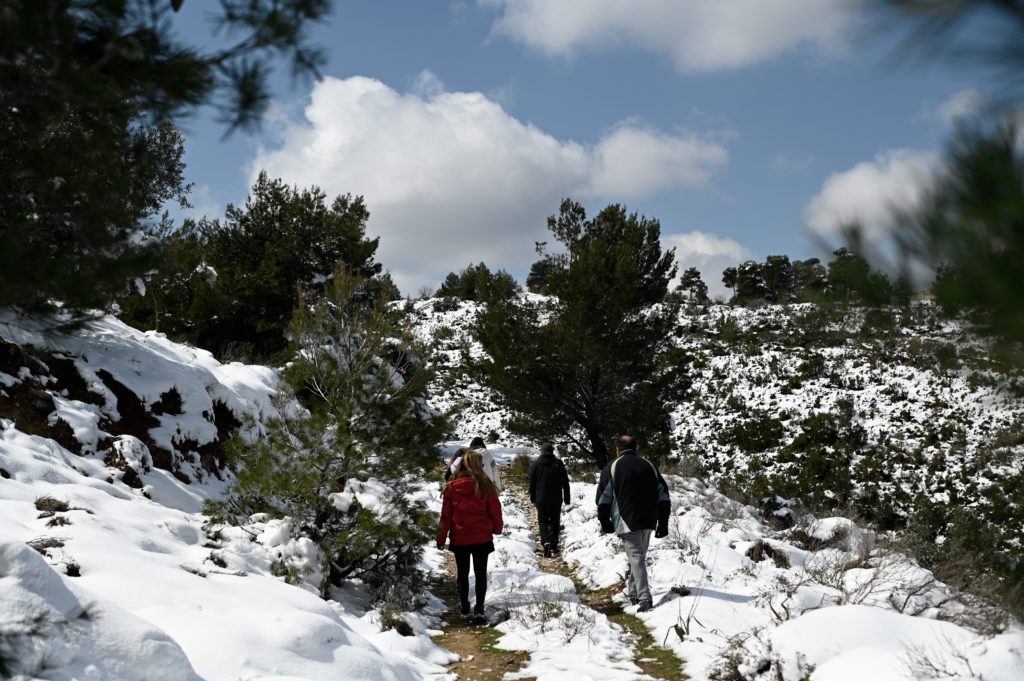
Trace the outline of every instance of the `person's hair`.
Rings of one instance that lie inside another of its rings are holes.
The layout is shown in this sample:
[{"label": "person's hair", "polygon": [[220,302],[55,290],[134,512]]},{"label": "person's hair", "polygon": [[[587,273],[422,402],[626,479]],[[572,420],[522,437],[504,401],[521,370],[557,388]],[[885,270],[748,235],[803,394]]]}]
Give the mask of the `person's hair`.
[{"label": "person's hair", "polygon": [[469,447],[472,449],[485,449],[486,445],[484,439],[479,436],[475,436],[471,441]]},{"label": "person's hair", "polygon": [[452,479],[471,477],[475,480],[475,492],[477,496],[489,497],[498,495],[496,487],[483,470],[481,454],[475,450],[469,449],[462,449],[462,460],[458,470]]},{"label": "person's hair", "polygon": [[630,450],[635,450],[635,443],[634,438],[630,435],[621,435],[616,438],[616,444],[617,448],[623,451]]},{"label": "person's hair", "polygon": [[447,467],[449,469],[454,465],[457,460],[461,457],[466,450],[465,448],[460,448],[454,453],[448,462]]}]

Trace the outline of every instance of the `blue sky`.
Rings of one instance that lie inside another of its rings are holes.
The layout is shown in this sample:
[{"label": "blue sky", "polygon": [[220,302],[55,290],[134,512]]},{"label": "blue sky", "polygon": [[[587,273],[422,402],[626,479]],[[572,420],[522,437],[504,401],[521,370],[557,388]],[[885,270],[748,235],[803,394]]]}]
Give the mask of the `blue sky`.
[{"label": "blue sky", "polygon": [[[901,62],[893,50],[895,35],[866,30],[861,0],[492,0],[441,2],[338,2],[329,23],[316,29],[315,38],[330,54],[322,83],[292,86],[284,76],[275,78],[275,110],[258,135],[222,138],[223,131],[206,111],[186,122],[188,178],[195,183],[195,212],[217,217],[228,202],[243,203],[253,176],[261,168],[294,184],[365,195],[371,214],[368,233],[382,238],[378,257],[408,295],[440,281],[446,273],[481,260],[523,278],[533,257],[533,242],[545,238],[544,217],[557,211],[559,197],[572,195],[594,211],[613,201],[660,220],[666,246],[675,246],[680,264],[698,266],[715,291],[723,268],[745,258],[779,254],[802,257],[818,254],[818,242],[808,234],[827,234],[845,219],[878,220],[887,204],[913,201],[935,166],[953,114],[971,105],[979,80],[970,70]],[[205,2],[187,0],[176,22],[191,37],[204,35]]]}]

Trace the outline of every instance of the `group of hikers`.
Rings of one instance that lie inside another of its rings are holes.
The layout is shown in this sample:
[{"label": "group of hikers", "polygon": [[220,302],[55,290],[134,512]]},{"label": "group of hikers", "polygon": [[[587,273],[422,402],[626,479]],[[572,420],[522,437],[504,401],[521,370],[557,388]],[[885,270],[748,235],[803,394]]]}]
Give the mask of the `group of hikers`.
[{"label": "group of hikers", "polygon": [[[484,621],[487,586],[487,557],[494,551],[493,536],[502,533],[504,524],[499,496],[502,487],[499,467],[481,437],[475,437],[467,448],[459,448],[448,463],[444,474],[446,485],[442,494],[442,511],[436,538],[437,548],[443,550],[447,544],[455,559],[461,615]],[[616,457],[602,469],[596,493],[597,514],[602,534],[614,533],[621,538],[627,560],[626,595],[639,612],[649,611],[653,605],[646,567],[646,556],[652,534],[658,538],[667,537],[670,506],[668,487],[654,464],[637,455],[635,439],[627,434],[615,438]],[[536,507],[543,556],[550,558],[558,553],[562,506],[570,503],[569,477],[564,463],[555,456],[554,445],[547,441],[540,446],[540,455],[531,465],[529,479],[530,502]],[[471,563],[475,579],[475,602],[471,611],[469,597],[469,572]]]}]

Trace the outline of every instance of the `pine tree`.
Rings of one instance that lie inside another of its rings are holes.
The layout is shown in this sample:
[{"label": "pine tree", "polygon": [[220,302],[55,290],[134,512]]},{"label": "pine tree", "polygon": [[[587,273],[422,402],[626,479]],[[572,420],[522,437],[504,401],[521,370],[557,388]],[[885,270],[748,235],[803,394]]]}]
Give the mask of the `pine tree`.
[{"label": "pine tree", "polygon": [[236,483],[226,501],[209,504],[207,511],[217,519],[244,525],[255,512],[291,519],[293,531],[312,540],[320,550],[319,587],[322,597],[343,580],[358,578],[393,598],[396,593],[413,595],[422,548],[436,528],[436,516],[411,492],[437,458],[436,444],[442,439],[447,424],[432,411],[426,400],[431,373],[407,329],[390,313],[382,300],[368,307],[364,301],[363,280],[338,268],[324,300],[304,300],[294,318],[294,332],[301,352],[284,373],[288,385],[301,406],[284,402],[280,418],[267,425],[267,438],[250,445],[236,439],[231,452],[239,468]]},{"label": "pine tree", "polygon": [[169,199],[184,203],[188,188],[182,181],[181,136],[169,124],[204,104],[215,104],[229,129],[254,126],[268,101],[267,80],[271,54],[288,57],[295,74],[315,74],[323,55],[307,44],[306,25],[326,16],[328,0],[221,0],[211,20],[239,41],[224,49],[206,50],[179,40],[173,31],[173,12],[183,0],[13,0],[0,7],[0,217],[0,304],[35,311],[59,307],[75,312],[104,305],[115,291],[153,266],[152,235],[159,225],[157,209]]},{"label": "pine tree", "polygon": [[707,305],[710,301],[708,294],[708,286],[703,280],[699,271],[694,267],[690,267],[683,273],[677,286],[677,290],[687,295],[687,302],[698,305]]},{"label": "pine tree", "polygon": [[472,264],[457,274],[453,272],[448,275],[436,293],[440,297],[454,297],[459,299],[486,303],[514,296],[520,289],[519,285],[510,274],[503,270],[492,273],[484,262],[476,265]]},{"label": "pine tree", "polygon": [[671,335],[677,323],[679,305],[668,298],[668,285],[675,276],[674,251],[661,252],[659,222],[627,213],[623,206],[611,205],[589,220],[581,204],[565,199],[558,216],[549,218],[548,228],[566,252],[548,257],[552,265],[547,290],[552,297],[543,303],[517,297],[491,305],[479,317],[472,332],[487,354],[476,368],[483,382],[493,388],[512,415],[508,426],[514,431],[533,438],[571,442],[597,465],[602,467],[608,458],[608,441],[612,436],[627,432],[639,437],[650,455],[664,454],[668,448],[668,419],[665,404],[685,388],[684,360],[675,354]]},{"label": "pine tree", "polygon": [[1024,269],[1024,152],[1021,145],[1022,136],[1014,122],[1004,121],[960,129],[947,154],[947,172],[930,190],[917,211],[903,217],[905,228],[901,235],[904,248],[913,258],[938,267],[933,288],[938,303],[950,312],[973,310],[990,329],[1008,339],[1024,341],[1024,299],[1021,295],[1021,273]]},{"label": "pine tree", "polygon": [[[138,288],[122,301],[124,320],[147,328],[156,319],[160,329],[175,338],[207,348],[220,358],[240,353],[251,359],[272,359],[287,348],[289,323],[298,302],[300,290],[321,291],[339,262],[358,275],[368,279],[380,273],[381,266],[372,260],[379,240],[365,238],[365,227],[369,214],[361,197],[340,196],[328,205],[325,193],[316,187],[302,190],[260,174],[244,206],[228,206],[224,220],[204,220],[167,236],[165,265],[146,287],[146,296]],[[363,289],[391,299],[395,291],[383,280]]]}]

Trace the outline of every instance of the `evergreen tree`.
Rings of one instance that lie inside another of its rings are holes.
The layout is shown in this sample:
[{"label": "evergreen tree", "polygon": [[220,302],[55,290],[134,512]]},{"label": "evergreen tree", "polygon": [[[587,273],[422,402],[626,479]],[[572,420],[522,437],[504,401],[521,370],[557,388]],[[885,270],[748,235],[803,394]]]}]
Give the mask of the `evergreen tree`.
[{"label": "evergreen tree", "polygon": [[[287,347],[289,322],[295,310],[300,290],[321,291],[339,262],[367,280],[380,272],[381,266],[373,262],[378,240],[365,238],[365,225],[369,214],[361,197],[338,196],[329,206],[320,188],[301,190],[260,174],[244,207],[228,206],[225,219],[186,225],[179,234],[169,235],[167,265],[149,282],[145,296],[135,291],[122,302],[124,320],[144,327],[157,319],[159,328],[173,337],[212,350],[219,358],[235,353],[262,359],[272,358]],[[375,284],[377,293],[389,298],[394,295],[394,285]]]},{"label": "evergreen tree", "polygon": [[861,255],[843,247],[834,251],[835,259],[828,264],[828,294],[832,301],[847,304],[883,305],[892,302],[894,292],[892,283],[884,273],[872,269],[867,260]]},{"label": "evergreen tree", "polygon": [[539,294],[546,293],[547,286],[552,274],[558,265],[553,257],[546,254],[546,242],[537,242],[535,245],[536,252],[540,258],[532,264],[526,280],[526,286],[528,291]]},{"label": "evergreen tree", "polygon": [[236,439],[231,450],[238,467],[237,481],[226,500],[209,504],[206,510],[218,520],[244,525],[255,512],[291,519],[293,532],[311,539],[320,550],[319,589],[324,598],[341,580],[359,578],[390,597],[414,595],[422,549],[436,527],[436,517],[411,490],[437,460],[436,444],[443,438],[446,425],[427,405],[427,388],[432,375],[409,331],[390,315],[383,300],[366,306],[362,279],[338,268],[323,300],[305,300],[297,307],[293,332],[301,352],[285,372],[285,378],[302,408],[282,402],[280,418],[267,425],[268,437],[250,445]]},{"label": "evergreen tree", "polygon": [[868,263],[864,257],[844,247],[833,251],[834,259],[828,265],[828,272],[827,276],[828,290],[833,299],[847,303],[858,302],[859,293],[866,288],[870,267]]},{"label": "evergreen tree", "polygon": [[480,302],[490,302],[511,297],[517,294],[521,288],[512,276],[503,270],[493,273],[483,262],[477,265],[472,264],[457,274],[453,272],[448,275],[438,290],[436,295],[440,297],[454,297],[464,300]]},{"label": "evergreen tree", "polygon": [[902,217],[906,228],[900,235],[905,248],[911,256],[926,263],[939,265],[932,290],[939,304],[948,311],[973,310],[995,332],[1009,339],[1024,340],[1024,299],[1021,295],[1021,274],[1024,270],[1024,150],[1017,125],[1008,121],[960,128],[947,153],[947,171],[929,191],[917,212]]},{"label": "evergreen tree", "polygon": [[494,389],[512,417],[508,425],[515,432],[537,439],[570,440],[599,467],[608,459],[608,441],[614,435],[627,432],[638,436],[649,454],[658,455],[667,452],[668,419],[665,404],[685,389],[684,364],[669,337],[678,320],[678,304],[667,298],[668,287],[675,274],[674,251],[661,251],[659,222],[627,213],[623,206],[611,205],[589,220],[582,205],[567,199],[562,202],[559,215],[549,218],[548,228],[566,252],[550,257],[551,275],[546,288],[552,297],[543,303],[514,297],[489,306],[478,319],[472,331],[487,355],[477,366],[482,381]]},{"label": "evergreen tree", "polygon": [[708,286],[703,280],[699,271],[694,267],[689,267],[682,275],[677,286],[678,291],[687,295],[686,301],[692,304],[703,305],[709,304],[710,300],[708,294]]},{"label": "evergreen tree", "polygon": [[765,262],[761,267],[761,274],[765,284],[765,296],[768,301],[774,303],[784,303],[791,302],[794,296],[794,270],[788,256],[782,255],[772,255],[767,257]]},{"label": "evergreen tree", "polygon": [[820,300],[828,286],[827,271],[818,258],[812,258],[804,260],[793,261],[793,289],[795,298],[801,302],[807,302]]},{"label": "evergreen tree", "polygon": [[167,200],[183,201],[188,188],[182,182],[181,137],[168,123],[206,103],[214,103],[230,128],[254,125],[268,100],[266,85],[270,53],[288,56],[296,74],[314,73],[323,56],[306,44],[306,25],[326,15],[328,0],[221,0],[212,21],[240,39],[230,48],[207,51],[178,40],[173,32],[172,12],[183,0],[14,0],[0,10],[0,176],[0,304],[46,310],[59,301],[65,309],[80,310],[101,305],[130,277],[152,268],[151,235],[157,224],[155,212]]},{"label": "evergreen tree", "polygon": [[723,273],[723,283],[729,288],[733,288],[733,295],[730,302],[734,304],[747,304],[758,301],[764,301],[768,299],[769,291],[764,276],[762,266],[754,260],[748,260],[733,268],[727,268]]}]

